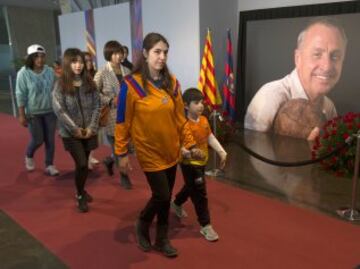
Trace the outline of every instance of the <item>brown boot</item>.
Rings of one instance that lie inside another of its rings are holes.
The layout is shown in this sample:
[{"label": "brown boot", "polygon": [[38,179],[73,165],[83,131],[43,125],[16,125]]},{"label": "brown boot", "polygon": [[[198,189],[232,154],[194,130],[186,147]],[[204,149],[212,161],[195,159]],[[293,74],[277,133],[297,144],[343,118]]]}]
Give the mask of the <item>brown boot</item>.
[{"label": "brown boot", "polygon": [[171,245],[169,240],[168,237],[168,225],[157,225],[156,237],[156,241],[153,247],[156,250],[160,252],[167,257],[176,257],[178,254],[177,249],[176,249]]}]

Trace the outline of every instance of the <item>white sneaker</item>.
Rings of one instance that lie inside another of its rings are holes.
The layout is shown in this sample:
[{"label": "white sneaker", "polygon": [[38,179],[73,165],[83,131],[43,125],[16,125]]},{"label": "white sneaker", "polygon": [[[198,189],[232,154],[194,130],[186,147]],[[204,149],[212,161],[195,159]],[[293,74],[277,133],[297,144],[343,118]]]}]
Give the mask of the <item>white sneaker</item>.
[{"label": "white sneaker", "polygon": [[59,172],[54,165],[50,165],[48,166],[47,166],[45,170],[47,174],[51,176],[55,176],[59,175]]},{"label": "white sneaker", "polygon": [[33,158],[28,158],[30,157],[25,156],[25,166],[28,171],[33,171],[35,168],[35,163]]},{"label": "white sneaker", "polygon": [[181,207],[183,206],[180,206],[176,205],[172,200],[171,204],[171,208],[174,210],[176,216],[179,218],[183,218],[188,216],[187,212]]},{"label": "white sneaker", "polygon": [[201,227],[200,232],[205,238],[206,240],[211,241],[217,241],[219,238],[218,234],[216,232],[210,224],[208,224],[207,226]]},{"label": "white sneaker", "polygon": [[92,164],[96,164],[94,165],[99,164],[99,160],[98,160],[95,158],[91,156],[89,158],[89,162]]}]

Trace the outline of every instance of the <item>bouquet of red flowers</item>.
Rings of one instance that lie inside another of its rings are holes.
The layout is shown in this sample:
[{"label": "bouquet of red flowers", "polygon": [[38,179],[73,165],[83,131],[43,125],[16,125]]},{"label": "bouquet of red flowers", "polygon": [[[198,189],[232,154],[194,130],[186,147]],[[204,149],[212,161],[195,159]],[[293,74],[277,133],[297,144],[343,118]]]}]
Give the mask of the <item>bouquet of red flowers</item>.
[{"label": "bouquet of red flowers", "polygon": [[[360,128],[360,113],[355,113],[349,112],[343,116],[339,116],[327,122],[322,128],[319,135],[316,139],[312,149],[312,158],[315,159],[323,156],[333,151],[345,143],[345,140],[357,133]],[[321,161],[321,165],[327,170],[334,172],[338,176],[345,176],[349,177],[353,175],[356,146],[356,138],[355,141],[349,146],[344,148],[339,152],[331,157]]]}]

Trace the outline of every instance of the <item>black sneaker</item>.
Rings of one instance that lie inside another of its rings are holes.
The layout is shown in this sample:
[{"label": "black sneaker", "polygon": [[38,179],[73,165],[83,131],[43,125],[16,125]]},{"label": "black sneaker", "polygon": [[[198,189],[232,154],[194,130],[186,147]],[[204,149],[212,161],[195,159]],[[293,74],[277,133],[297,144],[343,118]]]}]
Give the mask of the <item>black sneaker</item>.
[{"label": "black sneaker", "polygon": [[93,202],[93,197],[88,193],[86,192],[88,191],[84,191],[84,195],[87,202],[89,203]]},{"label": "black sneaker", "polygon": [[103,164],[105,165],[108,175],[111,176],[114,174],[113,169],[114,162],[113,158],[109,157],[107,157],[103,160]]},{"label": "black sneaker", "polygon": [[120,176],[120,184],[123,188],[128,190],[131,189],[132,189],[132,184],[127,174],[125,174],[121,173]]},{"label": "black sneaker", "polygon": [[78,207],[79,211],[83,213],[88,212],[89,208],[88,207],[87,200],[85,196],[86,195],[78,195],[77,197]]}]

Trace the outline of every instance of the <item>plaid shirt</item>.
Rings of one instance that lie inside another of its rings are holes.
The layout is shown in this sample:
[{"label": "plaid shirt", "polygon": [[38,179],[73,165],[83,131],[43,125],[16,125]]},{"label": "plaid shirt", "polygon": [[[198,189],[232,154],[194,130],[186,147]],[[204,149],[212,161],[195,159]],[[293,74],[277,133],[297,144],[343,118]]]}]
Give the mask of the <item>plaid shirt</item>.
[{"label": "plaid shirt", "polygon": [[[111,109],[109,114],[108,123],[104,128],[107,135],[114,136],[115,124],[116,122],[117,106],[111,103],[113,99],[117,98],[120,90],[120,84],[109,62],[105,66],[96,73],[94,80],[100,93],[101,99],[101,106],[110,105]],[[130,73],[129,69],[121,65],[120,66],[123,77],[124,77]]]}]

